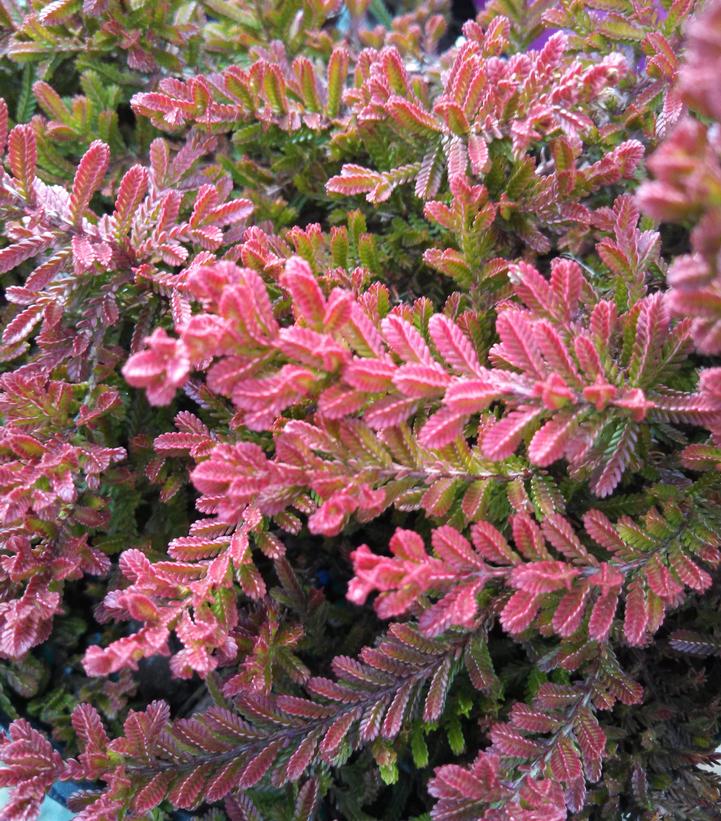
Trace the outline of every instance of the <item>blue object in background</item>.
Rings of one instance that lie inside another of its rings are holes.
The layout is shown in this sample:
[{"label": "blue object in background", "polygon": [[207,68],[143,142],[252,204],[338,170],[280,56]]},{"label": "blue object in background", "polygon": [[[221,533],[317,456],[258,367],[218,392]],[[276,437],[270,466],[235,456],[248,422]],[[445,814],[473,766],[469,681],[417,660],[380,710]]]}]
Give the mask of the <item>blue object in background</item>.
[{"label": "blue object in background", "polygon": [[[68,821],[76,815],[48,796],[42,804],[39,817],[39,821]],[[9,796],[9,789],[0,789],[0,807],[5,805]]]}]

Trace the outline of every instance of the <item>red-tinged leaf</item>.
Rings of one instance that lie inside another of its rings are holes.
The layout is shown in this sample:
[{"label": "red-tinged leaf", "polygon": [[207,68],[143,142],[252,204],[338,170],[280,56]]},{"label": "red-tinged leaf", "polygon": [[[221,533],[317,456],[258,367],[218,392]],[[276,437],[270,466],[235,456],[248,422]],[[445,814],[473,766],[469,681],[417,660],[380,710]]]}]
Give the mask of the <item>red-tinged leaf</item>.
[{"label": "red-tinged leaf", "polygon": [[401,730],[403,720],[416,684],[414,681],[409,681],[401,686],[396,693],[386,713],[381,729],[381,733],[384,738],[391,739],[395,738]]},{"label": "red-tinged leaf", "polygon": [[564,783],[568,784],[583,777],[581,762],[580,757],[572,742],[568,736],[561,736],[554,744],[550,760],[550,767],[555,779]]},{"label": "red-tinged leaf", "polygon": [[32,332],[34,328],[42,319],[46,307],[41,303],[35,303],[24,310],[16,316],[13,319],[5,328],[2,335],[2,339],[3,343],[8,345],[15,344],[27,338]]},{"label": "red-tinged leaf", "polygon": [[494,670],[487,643],[482,637],[476,636],[469,641],[464,656],[464,662],[471,682],[476,689],[482,692],[489,692],[499,683]]},{"label": "red-tinged leaf", "polygon": [[319,327],[323,320],[326,308],[326,302],[317,280],[308,263],[300,257],[295,256],[290,258],[286,263],[284,272],[280,279],[280,284],[289,291],[292,297],[294,315],[299,319],[306,321],[313,327]]},{"label": "red-tinged leaf", "polygon": [[206,763],[199,766],[176,782],[174,784],[168,795],[168,800],[176,807],[182,809],[191,809],[196,806],[209,776],[213,769],[213,763]]},{"label": "red-tinged leaf", "polygon": [[209,782],[205,790],[205,801],[212,802],[222,799],[237,788],[239,778],[241,772],[245,765],[245,759],[242,757],[236,757],[230,761],[218,771]]},{"label": "red-tinged leaf", "polygon": [[442,766],[436,769],[434,778],[429,782],[429,793],[440,800],[449,799],[454,801],[473,800],[480,801],[487,797],[491,784],[466,768],[454,764]]},{"label": "red-tinged leaf", "polygon": [[[517,549],[528,561],[535,561],[541,559],[552,559],[551,555],[546,548],[544,539],[540,529],[527,513],[521,512],[511,517],[511,523],[514,542]],[[528,502],[526,495],[517,507],[523,508]]]},{"label": "red-tinged leaf", "polygon": [[504,755],[516,758],[528,759],[532,759],[539,755],[542,751],[541,746],[533,741],[524,737],[505,724],[495,724],[490,731],[490,736],[493,743],[493,748]]},{"label": "red-tinged leaf", "polygon": [[79,225],[93,195],[100,186],[108,168],[110,157],[110,150],[106,144],[96,140],[90,146],[81,159],[74,178],[69,205],[69,216],[73,223]]},{"label": "red-tinged leaf", "polygon": [[443,174],[444,167],[443,162],[443,153],[439,145],[426,154],[422,162],[421,167],[416,180],[415,191],[416,196],[424,200],[436,195],[439,189]]},{"label": "red-tinged leaf", "polygon": [[577,688],[571,685],[563,685],[551,683],[542,683],[539,688],[534,703],[535,709],[554,710],[563,710],[575,705],[578,701],[579,697],[579,692]]},{"label": "red-tinged leaf", "polygon": [[318,803],[320,794],[318,778],[311,778],[306,781],[298,792],[294,809],[293,821],[311,821],[317,817]]},{"label": "red-tinged leaf", "polygon": [[512,635],[516,635],[525,631],[533,621],[540,607],[541,597],[519,589],[512,596],[504,607],[500,617],[501,623],[505,630]]},{"label": "red-tinged leaf", "polygon": [[504,537],[494,526],[487,522],[482,521],[475,524],[472,529],[472,540],[475,547],[483,558],[496,564],[507,565],[514,565],[520,562],[519,556],[513,551]]},{"label": "red-tinged leaf", "polygon": [[241,789],[247,789],[258,783],[271,767],[274,763],[280,751],[285,746],[285,740],[281,739],[270,743],[254,758],[245,766],[238,780],[237,786]]},{"label": "red-tinged leaf", "polygon": [[589,707],[583,706],[577,712],[574,721],[574,733],[579,745],[584,760],[593,760],[600,759],[604,756],[606,744],[606,737],[595,716]]},{"label": "red-tinged leaf", "polygon": [[570,560],[580,560],[585,564],[597,564],[595,558],[587,551],[578,538],[568,520],[560,514],[553,513],[545,517],[542,526],[542,533],[555,549]]},{"label": "red-tinged leaf", "polygon": [[465,415],[459,415],[448,408],[443,407],[428,419],[418,435],[419,442],[425,447],[435,449],[442,448],[453,442],[463,434]]},{"label": "red-tinged leaf", "polygon": [[438,720],[442,714],[445,704],[447,695],[451,682],[452,657],[448,654],[434,674],[429,687],[424,706],[423,715],[423,720],[428,722]]},{"label": "red-tinged leaf", "polygon": [[451,626],[472,627],[478,611],[477,595],[483,584],[481,580],[472,578],[467,581],[456,586],[435,605],[423,613],[419,620],[419,626],[423,634],[430,637],[438,636]]},{"label": "red-tinged leaf", "polygon": [[533,709],[526,704],[521,702],[515,702],[511,709],[510,722],[514,727],[529,733],[547,733],[554,732],[558,729],[559,721],[545,712]]},{"label": "red-tinged leaf", "polygon": [[469,568],[479,569],[484,566],[478,555],[474,552],[469,542],[454,528],[446,525],[435,529],[432,535],[432,545],[437,556],[447,562],[453,567],[460,570]]},{"label": "red-tinged leaf", "polygon": [[619,596],[617,591],[610,591],[598,596],[594,604],[589,621],[588,630],[590,638],[599,642],[603,642],[607,641],[615,615],[617,609]]},{"label": "red-tinged leaf", "polygon": [[468,154],[472,172],[479,177],[488,172],[490,167],[488,146],[485,140],[482,136],[473,133],[468,136],[467,146],[468,144]]},{"label": "red-tinged leaf", "polygon": [[85,749],[106,750],[109,740],[99,714],[91,705],[84,703],[79,705],[72,711],[71,722],[77,736],[82,742]]},{"label": "red-tinged leaf", "polygon": [[552,625],[555,632],[563,638],[571,637],[579,629],[585,610],[586,599],[589,593],[588,585],[582,584],[575,589],[566,594],[560,601],[553,616]]},{"label": "red-tinged leaf", "polygon": [[499,358],[532,377],[539,380],[545,379],[546,373],[535,343],[535,337],[534,326],[528,318],[527,313],[519,310],[504,310],[498,317],[495,328],[502,342],[491,349],[491,356],[495,359]]},{"label": "red-tinged leaf", "polygon": [[582,370],[588,379],[596,379],[600,377],[603,370],[601,361],[597,351],[591,340],[588,336],[582,334],[574,338],[574,349],[577,359]]},{"label": "red-tinged leaf", "polygon": [[642,686],[625,674],[619,671],[608,682],[608,687],[614,697],[627,706],[631,706],[642,703],[644,696],[644,690]]},{"label": "red-tinged leaf", "polygon": [[356,710],[349,710],[338,717],[328,729],[319,747],[319,753],[326,761],[330,762],[343,742],[348,731],[353,724],[358,718],[358,714]]},{"label": "red-tinged leaf", "polygon": [[649,588],[662,600],[669,603],[673,603],[684,588],[673,577],[666,566],[661,562],[658,556],[652,556],[646,564],[645,573],[647,583]]},{"label": "red-tinged leaf", "polygon": [[247,596],[252,599],[259,600],[265,596],[266,592],[266,587],[264,579],[251,559],[241,564],[234,563],[236,579]]},{"label": "red-tinged leaf", "polygon": [[580,379],[576,367],[560,335],[552,324],[546,320],[542,320],[535,323],[534,328],[534,338],[543,357],[549,367],[572,385],[579,385]]},{"label": "red-tinged leaf", "polygon": [[438,351],[448,364],[459,372],[473,376],[480,373],[481,369],[477,355],[470,340],[452,320],[442,314],[434,314],[429,321],[429,334]]},{"label": "red-tinged leaf", "polygon": [[19,265],[23,262],[35,256],[46,249],[52,241],[52,235],[47,235],[42,233],[36,236],[24,238],[17,242],[11,244],[0,250],[0,273],[4,273],[11,270]]},{"label": "red-tinged leaf", "polygon": [[481,479],[473,482],[468,486],[463,496],[461,503],[461,509],[467,521],[472,522],[482,518],[485,508],[491,483],[491,479]]},{"label": "red-tinged leaf", "polygon": [[446,152],[448,179],[452,186],[456,182],[465,180],[468,163],[468,157],[466,143],[461,137],[453,136],[449,141],[444,143],[445,152]]},{"label": "red-tinged leaf", "polygon": [[253,212],[254,206],[250,200],[246,199],[236,199],[225,203],[222,203],[211,210],[207,217],[206,222],[216,226],[224,226],[238,223],[249,218]]},{"label": "red-tinged leaf", "polygon": [[367,743],[379,737],[381,730],[386,709],[388,705],[388,698],[383,698],[371,705],[364,713],[359,724],[359,734],[362,742]]},{"label": "red-tinged leaf", "polygon": [[418,406],[418,400],[404,398],[396,396],[382,398],[369,406],[365,414],[365,421],[371,429],[380,431],[397,426],[406,421],[416,410]]},{"label": "red-tinged leaf", "polygon": [[32,200],[33,190],[33,184],[36,176],[37,156],[36,140],[33,127],[29,125],[16,125],[10,132],[8,139],[8,163],[11,171],[18,183],[20,195],[27,201]]},{"label": "red-tinged leaf", "polygon": [[363,193],[368,194],[374,190],[382,181],[382,176],[376,172],[354,164],[345,164],[341,169],[341,174],[330,178],[326,184],[326,192],[351,196]]},{"label": "red-tinged leaf", "polygon": [[332,420],[341,419],[358,411],[366,403],[366,395],[358,391],[346,388],[341,385],[336,384],[331,386],[321,393],[318,399],[318,412],[324,418]]},{"label": "red-tinged leaf", "polygon": [[385,340],[392,350],[405,362],[414,362],[431,366],[436,364],[432,356],[429,348],[422,336],[412,324],[398,315],[392,314],[383,319],[381,326]]},{"label": "red-tinged leaf", "polygon": [[403,132],[407,132],[428,138],[441,130],[434,117],[415,103],[396,95],[391,95],[385,103],[386,110],[393,120],[399,125]]},{"label": "red-tinged leaf", "polygon": [[292,782],[298,780],[306,770],[312,761],[321,735],[319,731],[307,736],[298,746],[289,759],[285,771],[285,779]]},{"label": "red-tinged leaf", "polygon": [[146,194],[148,186],[148,170],[141,165],[133,165],[125,174],[120,183],[115,203],[115,211],[113,215],[114,225],[114,235],[116,240],[120,241],[128,234],[133,219]]},{"label": "red-tinged leaf", "polygon": [[452,133],[458,137],[466,137],[470,129],[470,125],[463,109],[460,104],[452,100],[442,99],[434,104],[434,112],[442,118]]},{"label": "red-tinged leaf", "polygon": [[445,249],[429,248],[423,254],[423,259],[425,263],[431,267],[456,280],[460,283],[468,285],[473,281],[471,270],[463,255],[454,249]]},{"label": "red-tinged leaf", "polygon": [[488,428],[483,438],[482,447],[484,455],[489,459],[497,461],[507,458],[515,452],[525,433],[544,411],[542,409],[534,408],[522,408],[511,412],[501,420]]},{"label": "red-tinged leaf", "polygon": [[679,580],[689,587],[698,592],[704,592],[712,585],[712,577],[707,572],[696,565],[686,554],[679,550],[678,552],[672,552],[670,556],[670,563],[673,570]]},{"label": "red-tinged leaf", "polygon": [[450,380],[450,376],[438,366],[433,366],[422,364],[407,364],[400,367],[393,375],[393,384],[403,395],[412,398],[419,398],[439,396],[443,394]]},{"label": "red-tinged leaf", "polygon": [[[557,311],[557,299],[547,279],[540,274],[533,266],[525,262],[520,262],[509,267],[509,274],[514,282],[516,294],[528,308],[536,314],[542,315],[553,314]],[[533,338],[525,312],[520,312],[523,331],[530,334],[529,339]],[[513,348],[516,344],[513,329],[509,328],[511,335],[508,346]],[[528,355],[519,352],[524,360]]]},{"label": "red-tinged leaf", "polygon": [[602,563],[599,567],[598,572],[591,574],[588,578],[590,584],[601,588],[604,595],[614,588],[620,588],[624,580],[624,576],[621,572],[611,565],[607,563]]},{"label": "red-tinged leaf", "polygon": [[640,579],[636,579],[628,585],[625,602],[624,633],[629,644],[633,646],[641,646],[645,641],[647,628],[649,620],[649,616],[647,596],[643,583]]},{"label": "red-tinged leaf", "polygon": [[577,420],[575,416],[561,415],[545,423],[534,435],[529,445],[528,452],[530,461],[541,467],[545,467],[562,458],[576,430]]},{"label": "red-tinged leaf", "polygon": [[586,788],[586,781],[584,777],[580,777],[572,782],[565,791],[564,796],[566,807],[571,813],[578,813],[582,811],[586,804],[587,789]]},{"label": "red-tinged leaf", "polygon": [[511,585],[518,590],[522,590],[532,594],[538,594],[551,592],[565,588],[570,589],[572,582],[579,574],[578,570],[561,561],[540,561],[527,564],[516,565],[511,572],[510,581]]},{"label": "red-tinged leaf", "polygon": [[647,589],[647,604],[649,617],[648,619],[647,632],[651,637],[658,631],[663,623],[666,613],[667,602],[659,596],[651,589]]},{"label": "red-tinged leaf", "polygon": [[360,391],[375,392],[386,391],[392,387],[392,379],[397,367],[391,360],[370,359],[354,359],[347,365],[343,374],[344,381],[352,387]]},{"label": "red-tinged leaf", "polygon": [[145,814],[160,804],[166,795],[170,784],[175,776],[174,770],[165,770],[167,771],[157,773],[136,795],[133,802],[134,810],[141,814]]},{"label": "red-tinged leaf", "polygon": [[625,544],[618,534],[613,524],[604,513],[597,510],[589,510],[583,517],[584,528],[590,537],[599,545],[612,553],[621,550],[625,550]]},{"label": "red-tinged leaf", "polygon": [[458,217],[457,213],[444,203],[437,201],[427,202],[424,207],[424,214],[429,221],[432,221],[451,231],[456,229],[458,225]]},{"label": "red-tinged leaf", "polygon": [[499,398],[498,388],[483,380],[468,379],[456,382],[448,386],[443,401],[445,406],[455,413],[471,415],[485,409],[492,402]]},{"label": "red-tinged leaf", "polygon": [[667,340],[670,318],[664,295],[660,292],[645,298],[641,304],[636,325],[636,336],[631,361],[629,365],[629,376],[634,386],[645,387],[656,372],[659,362],[662,347]]}]

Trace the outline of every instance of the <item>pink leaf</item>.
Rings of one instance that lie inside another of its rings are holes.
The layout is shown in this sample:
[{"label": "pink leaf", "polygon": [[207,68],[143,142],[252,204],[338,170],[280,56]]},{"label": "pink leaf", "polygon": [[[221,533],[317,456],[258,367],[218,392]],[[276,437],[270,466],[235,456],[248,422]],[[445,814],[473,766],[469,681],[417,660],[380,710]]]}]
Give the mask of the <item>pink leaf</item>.
[{"label": "pink leaf", "polygon": [[108,168],[110,157],[110,150],[106,144],[97,140],[92,143],[79,162],[73,183],[69,207],[70,219],[78,226],[94,193],[100,186]]}]

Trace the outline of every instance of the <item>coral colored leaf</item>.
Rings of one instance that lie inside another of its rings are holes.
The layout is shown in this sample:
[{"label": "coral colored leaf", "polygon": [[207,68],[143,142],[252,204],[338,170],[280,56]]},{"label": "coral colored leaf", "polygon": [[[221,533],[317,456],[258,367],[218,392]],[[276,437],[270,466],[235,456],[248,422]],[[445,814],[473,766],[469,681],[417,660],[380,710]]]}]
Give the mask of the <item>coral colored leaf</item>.
[{"label": "coral colored leaf", "polygon": [[588,627],[589,637],[597,641],[602,642],[607,640],[611,628],[618,604],[619,597],[617,592],[612,591],[601,594],[596,600],[592,609]]},{"label": "coral colored leaf", "polygon": [[534,435],[529,445],[528,451],[529,459],[535,464],[545,467],[562,458],[571,440],[577,425],[577,420],[573,417],[560,416],[545,423]]},{"label": "coral colored leaf", "polygon": [[540,606],[540,597],[524,590],[518,590],[511,597],[502,610],[500,618],[504,629],[512,635],[520,634],[527,629],[533,621]]},{"label": "coral colored leaf", "polygon": [[625,602],[624,633],[629,644],[636,646],[644,644],[649,617],[648,601],[647,595],[641,580],[635,579],[628,587]]},{"label": "coral colored leaf", "polygon": [[431,416],[421,430],[418,437],[421,444],[430,448],[442,448],[449,444],[462,435],[465,421],[465,415],[460,415],[449,409],[444,407]]},{"label": "coral colored leaf", "polygon": [[285,741],[282,739],[269,744],[254,758],[245,766],[238,780],[237,786],[242,789],[246,789],[254,785],[259,782],[274,763],[280,750],[284,747]]},{"label": "coral colored leaf", "polygon": [[554,631],[563,638],[571,637],[579,628],[585,612],[585,605],[589,590],[588,585],[579,585],[576,589],[569,592],[560,600],[553,617],[552,624]]},{"label": "coral colored leaf", "polygon": [[113,216],[115,237],[119,240],[124,238],[127,234],[138,209],[145,196],[148,185],[148,174],[147,169],[140,165],[133,165],[125,174],[120,183],[115,203],[115,210]]},{"label": "coral colored leaf", "polygon": [[321,742],[319,749],[320,755],[326,760],[331,760],[337,752],[343,741],[346,734],[353,723],[357,720],[356,712],[351,710],[342,715],[330,726]]},{"label": "coral colored leaf", "polygon": [[487,430],[483,438],[483,451],[485,456],[494,461],[505,459],[514,453],[521,441],[527,429],[536,421],[543,411],[537,408],[525,408],[514,410]]},{"label": "coral colored leaf", "polygon": [[475,524],[472,529],[472,539],[474,545],[483,558],[494,563],[503,565],[512,564],[517,564],[520,560],[516,553],[511,549],[508,543],[501,533],[488,522],[482,521]]},{"label": "coral colored leaf", "polygon": [[312,761],[319,742],[320,733],[311,733],[303,740],[291,756],[288,761],[285,772],[285,776],[288,781],[295,781],[299,779],[309,766]]},{"label": "coral colored leaf", "polygon": [[80,160],[73,182],[69,206],[69,212],[70,218],[75,224],[79,224],[88,206],[93,195],[100,186],[107,171],[110,159],[110,150],[106,144],[100,141],[94,141]]},{"label": "coral colored leaf", "polygon": [[560,561],[540,561],[531,563],[518,565],[513,569],[510,579],[512,586],[518,590],[522,590],[534,594],[546,593],[570,587],[572,581],[578,576],[579,571]]},{"label": "coral colored leaf", "polygon": [[21,195],[24,199],[29,201],[32,197],[34,180],[36,175],[37,157],[37,148],[35,135],[31,125],[17,125],[10,132],[8,139],[8,164],[15,178],[18,182]]},{"label": "coral colored leaf", "polygon": [[458,371],[472,376],[479,373],[480,365],[477,355],[469,339],[454,322],[442,314],[434,314],[429,323],[429,334],[439,352],[449,365]]},{"label": "coral colored leaf", "polygon": [[495,749],[508,756],[522,758],[533,758],[539,754],[542,748],[536,743],[524,737],[504,724],[497,724],[492,727],[490,734],[494,749]]},{"label": "coral colored leaf", "polygon": [[550,759],[550,767],[553,774],[556,779],[564,783],[570,783],[583,777],[580,757],[571,740],[566,736],[561,736],[554,744]]}]

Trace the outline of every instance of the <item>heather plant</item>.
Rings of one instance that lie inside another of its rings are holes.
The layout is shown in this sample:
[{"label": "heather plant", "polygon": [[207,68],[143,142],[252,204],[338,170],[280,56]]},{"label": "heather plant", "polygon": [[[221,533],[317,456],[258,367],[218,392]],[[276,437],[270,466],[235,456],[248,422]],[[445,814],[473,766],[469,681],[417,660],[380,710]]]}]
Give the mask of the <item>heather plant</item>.
[{"label": "heather plant", "polygon": [[1,3],[0,272],[5,275],[0,355],[0,707],[9,730],[0,740],[0,785],[13,788],[0,818],[31,821],[56,782],[72,784],[69,805],[83,821],[201,817],[209,821],[333,819],[715,819],[721,800],[719,775],[721,640],[721,408],[719,242],[721,7],[718,2],[490,0],[473,20],[457,20],[444,2],[200,0],[60,0]]}]

